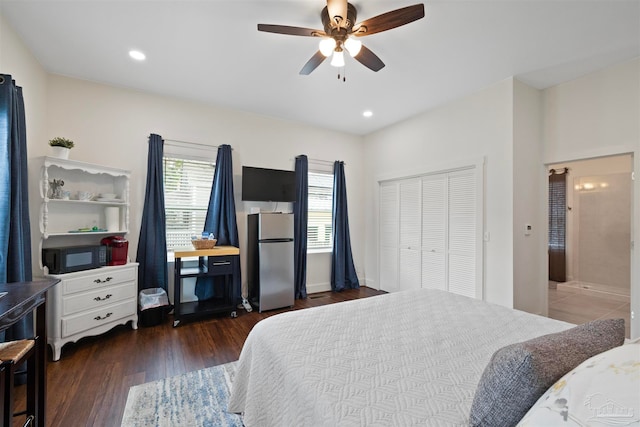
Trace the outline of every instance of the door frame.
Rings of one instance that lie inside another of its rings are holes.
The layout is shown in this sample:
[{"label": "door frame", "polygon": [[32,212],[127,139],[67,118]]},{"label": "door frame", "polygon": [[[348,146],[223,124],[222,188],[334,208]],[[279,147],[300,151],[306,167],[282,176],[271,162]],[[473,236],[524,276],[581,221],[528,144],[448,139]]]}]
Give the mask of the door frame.
[{"label": "door frame", "polygon": [[545,303],[543,307],[545,311],[543,315],[548,316],[548,286],[549,266],[547,253],[548,249],[548,217],[549,213],[548,198],[549,189],[547,175],[548,169],[554,165],[616,156],[627,155],[631,156],[632,160],[631,205],[631,218],[630,265],[630,316],[631,320],[630,333],[631,338],[640,336],[640,316],[634,314],[640,313],[640,287],[637,282],[637,278],[640,277],[640,261],[638,257],[640,253],[635,252],[634,243],[637,239],[639,230],[636,223],[636,212],[640,212],[640,186],[635,185],[635,171],[640,170],[640,155],[634,151],[624,150],[619,151],[613,150],[602,150],[602,152],[595,153],[591,156],[566,158],[558,160],[544,159],[545,196],[541,203],[544,218],[541,222],[544,226],[544,238],[540,240],[543,246],[540,250],[544,253],[542,265],[545,281],[541,289],[541,295]]}]

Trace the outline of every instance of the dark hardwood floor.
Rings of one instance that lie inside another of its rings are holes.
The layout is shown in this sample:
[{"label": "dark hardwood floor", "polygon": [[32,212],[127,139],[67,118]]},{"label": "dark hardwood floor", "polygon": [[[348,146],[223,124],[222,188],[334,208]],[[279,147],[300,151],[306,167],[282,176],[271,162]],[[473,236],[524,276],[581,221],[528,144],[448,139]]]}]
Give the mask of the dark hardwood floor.
[{"label": "dark hardwood floor", "polygon": [[[61,359],[57,362],[52,362],[50,349],[47,376],[47,426],[73,427],[78,426],[120,426],[129,388],[136,385],[204,368],[237,360],[248,333],[258,321],[289,309],[263,312],[238,310],[238,317],[234,319],[228,316],[184,321],[176,328],[172,327],[172,315],[161,325],[133,330],[128,326],[119,326],[104,335],[84,339],[64,346]],[[304,300],[296,300],[294,310],[372,296],[385,293],[361,286],[360,289],[333,293],[329,292],[314,294]],[[24,407],[24,385],[17,389],[17,408]],[[21,426],[25,417],[15,417],[14,426]]]}]

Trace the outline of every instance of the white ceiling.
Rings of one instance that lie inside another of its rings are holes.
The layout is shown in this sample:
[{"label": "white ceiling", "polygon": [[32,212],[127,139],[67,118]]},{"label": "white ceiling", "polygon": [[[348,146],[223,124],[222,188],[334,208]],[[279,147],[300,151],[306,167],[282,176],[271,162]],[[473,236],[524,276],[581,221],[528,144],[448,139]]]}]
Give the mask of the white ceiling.
[{"label": "white ceiling", "polygon": [[[257,23],[289,25],[322,29],[319,13],[326,3],[322,0],[232,0],[112,1],[0,0],[0,11],[48,72],[82,79],[203,102],[360,135],[364,135],[514,75],[536,88],[544,88],[640,56],[640,0],[530,0],[462,0],[424,1],[426,17],[408,25],[360,39],[387,64],[376,74],[349,57],[346,66],[346,82],[337,79],[337,70],[326,61],[308,77],[297,74],[316,50],[318,39],[257,32]],[[419,0],[385,1],[354,0],[359,21],[415,3]],[[147,53],[147,61],[138,64],[128,57],[128,50],[135,48]],[[373,118],[362,118],[363,110],[373,110]]]}]

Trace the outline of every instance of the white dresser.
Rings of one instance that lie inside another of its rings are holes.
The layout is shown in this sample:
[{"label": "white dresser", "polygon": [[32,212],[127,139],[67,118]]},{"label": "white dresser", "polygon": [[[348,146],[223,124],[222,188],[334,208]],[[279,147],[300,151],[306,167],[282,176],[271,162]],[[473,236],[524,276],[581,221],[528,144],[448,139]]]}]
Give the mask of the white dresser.
[{"label": "white dresser", "polygon": [[[124,236],[128,233],[129,221],[129,191],[130,171],[72,160],[43,157],[41,161],[40,194],[42,202],[40,212],[40,254],[43,248],[50,248],[100,244],[101,239],[110,235]],[[52,347],[54,361],[59,360],[64,343],[74,342],[84,337],[102,334],[116,326],[131,321],[132,329],[137,329],[137,263],[93,269],[64,274],[50,274],[40,258],[40,265],[46,277],[60,279],[59,283],[48,292],[47,305],[47,316],[48,342]],[[62,199],[52,191],[51,184],[55,181],[62,182],[62,190],[69,192]],[[107,221],[107,210],[116,210],[114,221]],[[80,193],[86,193],[92,197],[79,199]],[[108,193],[112,198],[103,197]]]},{"label": "white dresser", "polygon": [[130,321],[133,329],[137,329],[137,291],[138,263],[129,263],[121,266],[113,266],[72,273],[47,276],[60,279],[59,283],[50,290],[47,299],[47,340],[53,351],[53,361],[59,360],[64,343],[74,342],[84,337],[102,334],[120,324],[125,324]]}]

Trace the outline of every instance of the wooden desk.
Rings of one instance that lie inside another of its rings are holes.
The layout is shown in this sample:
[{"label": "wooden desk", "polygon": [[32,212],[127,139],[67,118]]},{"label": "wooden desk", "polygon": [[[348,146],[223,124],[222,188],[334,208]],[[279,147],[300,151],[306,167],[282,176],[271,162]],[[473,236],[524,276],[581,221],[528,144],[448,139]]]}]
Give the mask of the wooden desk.
[{"label": "wooden desk", "polygon": [[[212,249],[196,250],[192,248],[177,248],[174,253],[175,260],[174,267],[174,319],[173,326],[176,327],[185,316],[191,316],[224,312],[229,312],[232,317],[237,317],[236,308],[239,301],[236,301],[237,290],[234,285],[233,274],[235,267],[239,261],[239,249],[232,246],[217,246]],[[218,289],[220,296],[202,301],[181,302],[182,280],[186,278],[214,277],[217,276],[224,276],[224,285]],[[199,263],[194,267],[183,267],[182,258],[197,257]]]},{"label": "wooden desk", "polygon": [[6,330],[36,308],[35,340],[36,390],[34,414],[35,418],[35,425],[39,427],[45,427],[46,405],[46,336],[47,332],[46,323],[46,291],[59,282],[56,278],[38,281],[0,284],[0,292],[7,292],[7,294],[0,298],[0,331]]}]

